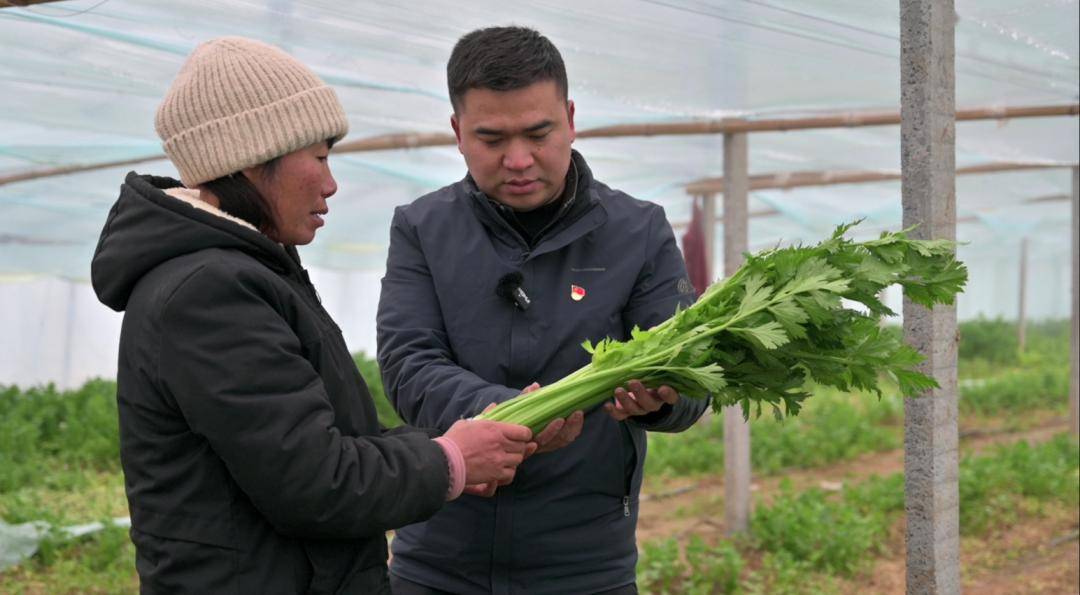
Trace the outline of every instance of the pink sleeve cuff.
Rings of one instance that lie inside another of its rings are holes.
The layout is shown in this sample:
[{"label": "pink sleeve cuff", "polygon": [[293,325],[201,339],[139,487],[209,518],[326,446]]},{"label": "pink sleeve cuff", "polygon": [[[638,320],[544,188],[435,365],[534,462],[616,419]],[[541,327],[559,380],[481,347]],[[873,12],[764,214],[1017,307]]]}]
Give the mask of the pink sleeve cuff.
[{"label": "pink sleeve cuff", "polygon": [[452,440],[442,437],[433,440],[441,446],[449,463],[449,473],[450,485],[447,493],[446,500],[450,501],[455,499],[461,495],[465,487],[466,473],[466,468],[464,458],[458,446]]}]

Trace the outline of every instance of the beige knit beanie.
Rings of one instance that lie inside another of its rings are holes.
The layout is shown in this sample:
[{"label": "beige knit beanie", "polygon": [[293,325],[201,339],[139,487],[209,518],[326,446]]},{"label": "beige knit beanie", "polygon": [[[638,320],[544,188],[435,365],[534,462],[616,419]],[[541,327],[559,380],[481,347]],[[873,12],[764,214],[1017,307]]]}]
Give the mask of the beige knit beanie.
[{"label": "beige knit beanie", "polygon": [[192,187],[328,139],[341,139],[349,129],[347,119],[334,91],[305,66],[278,48],[253,40],[240,37],[223,37],[203,43],[192,52],[157,110],[155,128],[164,145],[164,151],[178,170],[185,186]]}]

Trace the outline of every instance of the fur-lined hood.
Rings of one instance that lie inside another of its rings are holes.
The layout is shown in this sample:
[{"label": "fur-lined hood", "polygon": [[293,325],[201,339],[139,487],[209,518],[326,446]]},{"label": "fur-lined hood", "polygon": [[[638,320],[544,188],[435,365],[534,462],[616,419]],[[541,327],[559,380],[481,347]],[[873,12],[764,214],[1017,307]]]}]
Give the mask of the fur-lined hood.
[{"label": "fur-lined hood", "polygon": [[235,249],[249,254],[280,273],[300,270],[294,250],[288,250],[258,231],[251,225],[199,199],[197,191],[185,188],[179,181],[165,177],[146,176],[130,172],[121,187],[120,196],[110,212],[100,237],[91,266],[92,284],[100,300],[115,311],[123,311],[134,287],[143,276],[162,263],[176,257],[209,248]]}]

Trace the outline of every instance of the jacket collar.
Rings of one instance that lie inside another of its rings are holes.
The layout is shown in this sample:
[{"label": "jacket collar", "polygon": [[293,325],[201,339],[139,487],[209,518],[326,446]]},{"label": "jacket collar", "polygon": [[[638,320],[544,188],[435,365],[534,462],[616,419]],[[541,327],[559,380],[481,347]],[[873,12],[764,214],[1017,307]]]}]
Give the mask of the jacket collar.
[{"label": "jacket collar", "polygon": [[123,310],[130,295],[138,281],[156,267],[169,260],[205,249],[218,248],[243,251],[280,275],[303,278],[303,270],[294,251],[275,242],[249,225],[237,221],[198,199],[183,188],[179,181],[164,177],[142,176],[131,172],[121,187],[120,196],[110,212],[103,229],[91,265],[91,279],[100,300],[117,311]]},{"label": "jacket collar", "polygon": [[567,195],[562,207],[542,234],[538,243],[530,251],[527,242],[498,211],[507,208],[488,196],[478,188],[472,176],[468,174],[457,185],[471,205],[481,223],[494,235],[509,244],[519,246],[529,251],[531,255],[536,255],[552,251],[562,247],[602,224],[606,216],[594,187],[592,173],[582,154],[571,149],[571,169],[568,173]]},{"label": "jacket collar", "polygon": [[177,199],[197,209],[205,211],[223,219],[257,232],[259,231],[250,223],[227,213],[219,208],[201,199],[199,191],[182,186],[163,189],[163,191],[166,195]]}]

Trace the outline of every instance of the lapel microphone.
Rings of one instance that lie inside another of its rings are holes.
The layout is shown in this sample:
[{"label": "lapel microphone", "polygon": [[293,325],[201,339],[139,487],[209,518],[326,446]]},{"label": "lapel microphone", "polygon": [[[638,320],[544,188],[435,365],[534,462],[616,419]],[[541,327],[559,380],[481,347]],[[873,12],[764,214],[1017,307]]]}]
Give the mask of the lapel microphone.
[{"label": "lapel microphone", "polygon": [[523,311],[527,310],[531,306],[531,301],[521,286],[523,281],[523,275],[516,271],[502,276],[499,280],[495,291],[496,295],[511,302],[519,309]]}]

